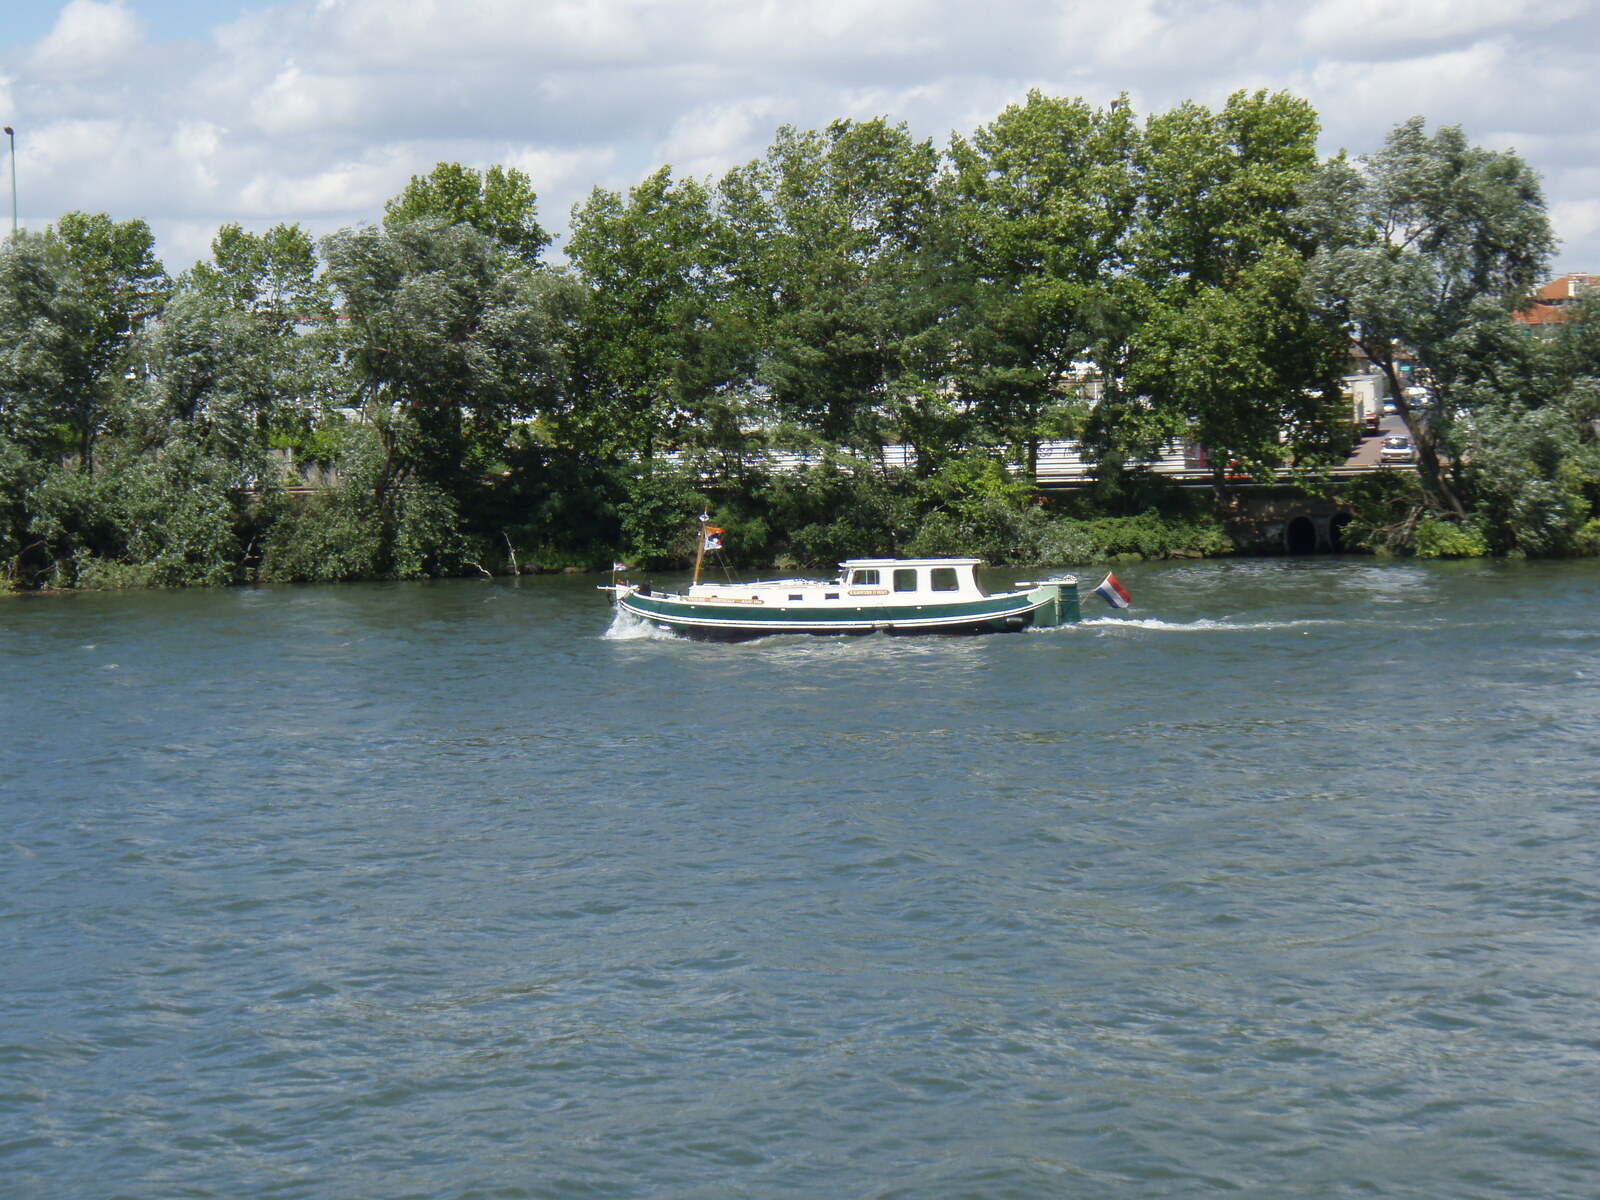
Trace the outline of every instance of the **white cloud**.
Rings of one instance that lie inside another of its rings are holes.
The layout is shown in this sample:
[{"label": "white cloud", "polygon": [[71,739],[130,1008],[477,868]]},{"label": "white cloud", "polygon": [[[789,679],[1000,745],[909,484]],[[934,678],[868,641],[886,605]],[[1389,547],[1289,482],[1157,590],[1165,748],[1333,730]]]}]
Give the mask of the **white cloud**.
[{"label": "white cloud", "polygon": [[218,180],[213,168],[213,161],[219,152],[226,130],[210,122],[195,120],[181,123],[172,140],[172,150],[179,163],[183,165],[193,186],[208,195],[215,191]]},{"label": "white cloud", "polygon": [[1308,47],[1322,53],[1381,55],[1546,26],[1569,18],[1583,7],[1577,0],[1321,0],[1303,15],[1297,26]]},{"label": "white cloud", "polygon": [[157,238],[158,252],[169,273],[175,274],[196,262],[209,259],[211,242],[220,226],[227,221],[239,221],[239,214],[231,214],[218,219],[160,220],[150,222],[152,231]]},{"label": "white cloud", "polygon": [[1586,257],[1574,259],[1567,269],[1572,272],[1593,273],[1600,269],[1600,257],[1593,248],[1600,237],[1600,200],[1583,199],[1558,202],[1552,212],[1555,226],[1567,242],[1575,242],[1583,249],[1578,252]]},{"label": "white cloud", "polygon": [[318,129],[348,127],[358,121],[364,99],[371,93],[371,85],[359,79],[343,78],[322,74],[306,75],[293,60],[284,65],[275,77],[257,92],[249,107],[254,124],[269,137],[290,137]]},{"label": "white cloud", "polygon": [[564,217],[564,213],[556,214],[550,211],[543,199],[546,192],[565,194],[584,189],[595,182],[608,176],[616,169],[616,154],[606,147],[576,151],[554,151],[508,147],[494,160],[525,173],[535,184],[535,189],[541,196],[541,208],[547,221]]},{"label": "white cloud", "polygon": [[[1334,61],[1323,64],[1311,76],[1312,87],[1317,95],[1340,97],[1341,124],[1378,131],[1377,142],[1397,118],[1391,115],[1404,109],[1404,116],[1422,114],[1439,123],[1463,123],[1467,113],[1474,117],[1494,113],[1499,97],[1486,93],[1485,82],[1506,71],[1504,47],[1496,43],[1482,43],[1422,58],[1379,61]],[[1453,119],[1440,121],[1437,114],[1452,113]]]},{"label": "white cloud", "polygon": [[245,181],[239,192],[239,207],[243,213],[268,223],[275,223],[277,213],[297,212],[323,226],[330,217],[336,225],[362,219],[376,220],[381,217],[384,202],[398,192],[404,181],[402,165],[409,156],[397,147],[373,149],[359,160],[340,162],[307,174],[293,174],[273,169],[264,170]]},{"label": "white cloud", "polygon": [[71,0],[62,10],[52,31],[34,48],[32,65],[37,71],[63,78],[73,78],[100,75],[126,62],[138,52],[143,43],[142,25],[122,0]]},{"label": "white cloud", "polygon": [[358,0],[319,8],[308,24],[316,33],[315,42],[326,62],[355,61],[387,70],[413,70],[421,64],[420,54],[433,69],[448,71],[514,62],[525,68],[549,64],[645,62],[652,16],[657,26],[672,29],[655,11],[659,6],[628,0],[551,0],[534,5],[516,0],[478,0],[470,4],[443,4],[428,0]]},{"label": "white cloud", "polygon": [[1080,31],[1089,32],[1089,44],[1094,47],[1097,59],[1112,65],[1127,67],[1148,63],[1159,55],[1164,57],[1167,48],[1164,44],[1168,26],[1167,21],[1157,14],[1152,0],[1138,0],[1120,7],[1096,28],[1089,26],[1086,31],[1081,20],[1075,23]]},{"label": "white cloud", "polygon": [[754,143],[769,139],[775,127],[778,107],[769,97],[757,97],[728,104],[707,105],[688,112],[678,118],[659,147],[659,156],[663,162],[679,164],[681,173],[698,174],[702,172],[688,164],[708,164],[727,165],[746,154]]},{"label": "white cloud", "polygon": [[104,162],[119,155],[126,140],[123,124],[114,120],[99,118],[68,118],[31,130],[27,150],[28,172],[47,176],[64,175],[94,163]]},{"label": "white cloud", "polygon": [[297,219],[317,233],[381,214],[383,201],[442,158],[481,167],[504,161],[529,172],[551,227],[595,185],[625,189],[664,162],[680,176],[713,176],[763,151],[781,122],[816,128],[835,118],[883,115],[942,145],[951,131],[968,133],[1033,88],[1103,104],[1125,90],[1144,113],[1192,98],[1215,106],[1238,88],[1286,88],[1308,97],[1324,119],[1326,149],[1374,150],[1395,122],[1420,112],[1434,125],[1460,123],[1475,142],[1520,149],[1543,174],[1570,256],[1600,264],[1600,233],[1588,216],[1593,186],[1577,173],[1594,155],[1592,113],[1600,96],[1587,50],[1600,38],[1600,11],[1582,0],[1320,0],[1310,7],[1287,0],[1058,0],[991,0],[982,6],[956,0],[291,0],[246,11],[198,38],[150,44],[138,13],[159,0],[69,0],[50,32],[33,47],[0,48],[0,106],[19,130],[19,182],[26,211],[47,219],[74,208],[145,217],[189,247],[198,222],[236,219],[256,227]]}]

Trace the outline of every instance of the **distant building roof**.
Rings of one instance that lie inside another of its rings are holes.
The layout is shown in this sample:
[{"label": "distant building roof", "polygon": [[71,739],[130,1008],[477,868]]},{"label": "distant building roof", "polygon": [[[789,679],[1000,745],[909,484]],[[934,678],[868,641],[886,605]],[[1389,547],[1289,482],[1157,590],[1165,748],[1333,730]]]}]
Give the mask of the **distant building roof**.
[{"label": "distant building roof", "polygon": [[1566,275],[1553,280],[1542,287],[1536,294],[1535,299],[1540,302],[1559,304],[1578,297],[1583,291],[1591,288],[1600,287],[1600,275]]},{"label": "distant building roof", "polygon": [[1559,277],[1546,284],[1536,292],[1531,303],[1525,308],[1513,314],[1513,320],[1529,325],[1544,325],[1565,321],[1570,314],[1563,308],[1588,290],[1600,288],[1600,275],[1575,274]]}]

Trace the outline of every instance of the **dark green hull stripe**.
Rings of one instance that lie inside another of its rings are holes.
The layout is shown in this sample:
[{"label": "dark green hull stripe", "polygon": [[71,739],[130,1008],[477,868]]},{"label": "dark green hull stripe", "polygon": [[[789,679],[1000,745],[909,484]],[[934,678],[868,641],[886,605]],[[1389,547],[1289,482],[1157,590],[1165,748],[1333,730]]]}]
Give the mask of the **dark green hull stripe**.
[{"label": "dark green hull stripe", "polygon": [[889,607],[867,609],[843,607],[823,615],[802,614],[780,608],[761,611],[748,605],[671,602],[633,594],[619,601],[622,608],[639,618],[681,628],[722,629],[755,632],[864,632],[889,627],[900,632],[960,627],[1021,616],[1029,617],[1050,600],[1018,602],[1014,597],[956,604]]}]

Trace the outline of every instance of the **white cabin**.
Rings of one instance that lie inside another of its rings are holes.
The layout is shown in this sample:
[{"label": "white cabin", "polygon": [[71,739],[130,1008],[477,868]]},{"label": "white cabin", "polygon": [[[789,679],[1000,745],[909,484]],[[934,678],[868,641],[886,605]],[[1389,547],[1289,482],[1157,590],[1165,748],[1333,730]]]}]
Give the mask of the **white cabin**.
[{"label": "white cabin", "polygon": [[982,560],[975,558],[933,558],[925,559],[859,559],[842,561],[838,577],[829,582],[795,579],[729,584],[697,583],[687,591],[690,599],[725,603],[806,604],[864,606],[949,603],[981,599],[989,595],[976,578],[976,570]]}]

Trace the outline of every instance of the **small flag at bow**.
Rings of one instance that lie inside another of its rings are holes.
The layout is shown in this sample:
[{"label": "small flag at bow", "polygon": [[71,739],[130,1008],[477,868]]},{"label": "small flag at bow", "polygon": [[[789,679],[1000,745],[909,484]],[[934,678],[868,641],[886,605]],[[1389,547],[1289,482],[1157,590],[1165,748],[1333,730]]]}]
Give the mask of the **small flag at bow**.
[{"label": "small flag at bow", "polygon": [[1109,573],[1104,581],[1095,589],[1095,593],[1107,602],[1111,607],[1119,609],[1131,606],[1131,597],[1127,590],[1122,586],[1113,573]]},{"label": "small flag at bow", "polygon": [[627,570],[627,568],[625,564],[619,561],[614,561],[612,568],[614,572],[623,572]]},{"label": "small flag at bow", "polygon": [[704,525],[704,549],[708,551],[721,549],[722,545],[720,535],[726,532],[724,528],[709,525]]}]

